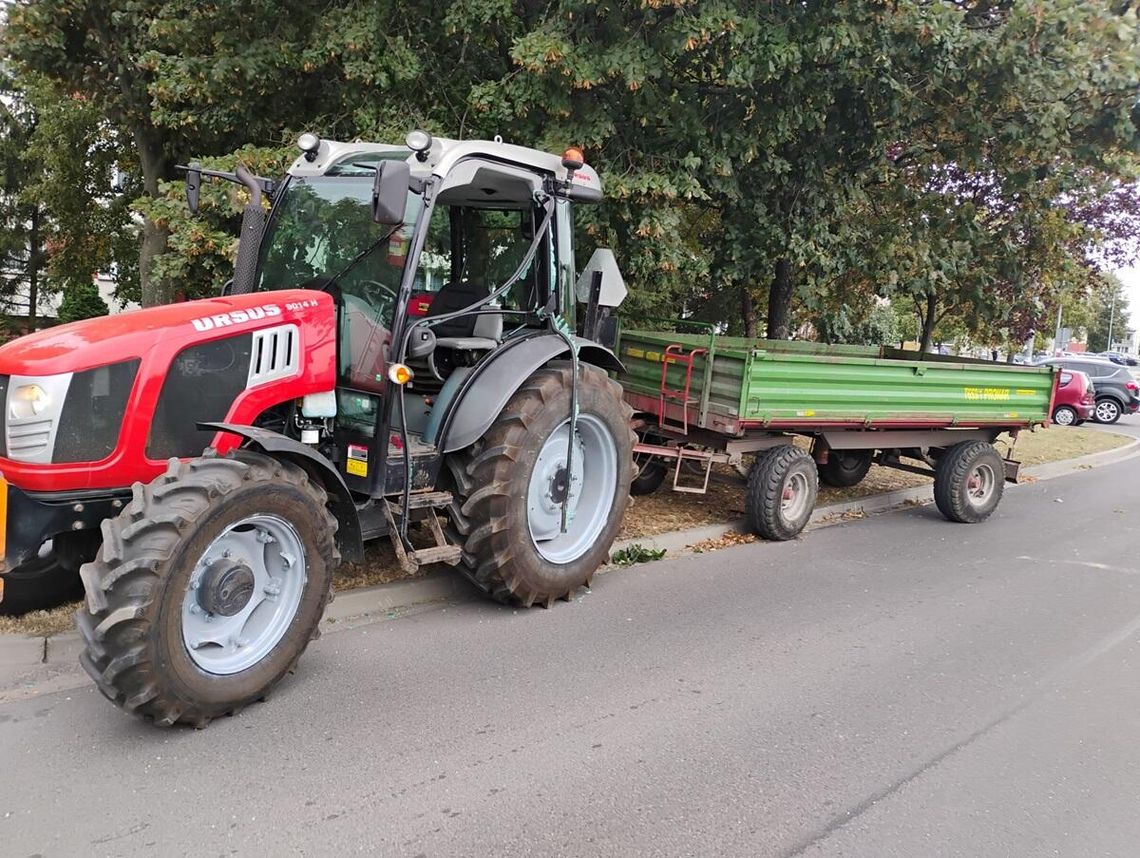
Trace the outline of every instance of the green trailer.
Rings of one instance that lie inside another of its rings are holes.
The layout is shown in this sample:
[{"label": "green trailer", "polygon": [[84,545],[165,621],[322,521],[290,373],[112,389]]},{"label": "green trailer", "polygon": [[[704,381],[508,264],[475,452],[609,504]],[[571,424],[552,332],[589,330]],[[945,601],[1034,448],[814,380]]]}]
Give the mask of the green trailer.
[{"label": "green trailer", "polygon": [[[637,474],[633,487],[635,495],[654,490],[671,474],[675,491],[706,491],[713,463],[722,462],[741,466],[743,454],[757,454],[749,471],[745,507],[750,526],[763,537],[783,540],[798,535],[812,515],[819,481],[838,486],[856,485],[873,463],[934,476],[934,496],[941,513],[952,521],[977,522],[986,519],[1000,502],[1004,481],[1016,482],[1019,468],[1010,448],[1004,459],[993,446],[997,436],[1049,424],[1056,383],[1055,370],[925,354],[889,348],[762,340],[717,335],[710,326],[670,322],[676,327],[703,328],[699,333],[622,329],[616,348],[626,370],[620,377],[625,398],[635,411]],[[795,445],[796,435],[810,439],[810,445]]]}]

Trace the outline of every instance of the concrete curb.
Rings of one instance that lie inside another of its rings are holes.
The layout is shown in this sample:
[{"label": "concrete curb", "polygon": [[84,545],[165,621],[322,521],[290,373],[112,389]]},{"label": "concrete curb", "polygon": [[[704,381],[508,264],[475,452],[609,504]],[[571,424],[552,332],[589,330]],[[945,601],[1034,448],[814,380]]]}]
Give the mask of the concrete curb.
[{"label": "concrete curb", "polygon": [[[454,572],[440,571],[417,578],[340,593],[326,611],[321,627],[329,631],[354,624],[347,621],[396,612],[432,603],[466,601],[479,597],[476,588]],[[0,679],[42,666],[74,665],[82,648],[82,640],[76,632],[65,632],[48,637],[36,636],[0,635]],[[853,516],[863,516],[885,511],[913,502],[930,502],[932,498],[930,486],[921,486],[816,508],[807,529],[815,529],[842,522]],[[616,552],[636,544],[656,550],[685,554],[692,545],[747,530],[746,522],[739,520],[731,523],[711,525],[615,542],[612,550]],[[1133,439],[1128,443],[1115,449],[1072,459],[1025,468],[1023,474],[1038,481],[1052,479],[1082,470],[1109,465],[1140,455],[1140,439]]]}]

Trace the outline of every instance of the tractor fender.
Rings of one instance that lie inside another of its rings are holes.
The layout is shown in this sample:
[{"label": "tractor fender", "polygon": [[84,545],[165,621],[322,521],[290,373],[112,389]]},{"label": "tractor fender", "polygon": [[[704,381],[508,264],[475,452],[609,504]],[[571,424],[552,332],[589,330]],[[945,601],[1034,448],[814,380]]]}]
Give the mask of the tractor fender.
[{"label": "tractor fender", "polygon": [[[551,360],[569,354],[566,342],[556,334],[543,334],[511,342],[492,353],[463,378],[448,402],[442,404],[446,409],[440,423],[438,447],[445,454],[468,447],[486,432],[511,397],[531,374]],[[579,360],[609,371],[621,372],[625,369],[620,360],[607,348],[591,341],[575,338],[579,348]]]},{"label": "tractor fender", "polygon": [[363,547],[361,527],[355,503],[343,479],[331,461],[310,447],[279,433],[266,429],[247,425],[203,422],[196,425],[201,430],[214,430],[239,436],[250,443],[245,446],[273,457],[291,460],[319,479],[328,493],[330,510],[338,522],[336,541],[344,562],[361,562],[363,558]]}]

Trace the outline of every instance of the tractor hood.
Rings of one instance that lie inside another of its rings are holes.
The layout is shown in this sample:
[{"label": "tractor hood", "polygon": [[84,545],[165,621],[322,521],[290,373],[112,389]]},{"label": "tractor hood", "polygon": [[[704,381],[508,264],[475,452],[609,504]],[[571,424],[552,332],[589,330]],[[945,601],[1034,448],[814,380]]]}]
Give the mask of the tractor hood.
[{"label": "tractor hood", "polygon": [[80,371],[131,358],[142,358],[160,343],[170,346],[174,342],[197,342],[280,323],[298,320],[299,315],[311,315],[316,308],[325,306],[327,320],[332,321],[332,299],[327,294],[304,290],[283,290],[206,299],[132,311],[65,324],[26,335],[0,347],[0,375],[47,375]]}]

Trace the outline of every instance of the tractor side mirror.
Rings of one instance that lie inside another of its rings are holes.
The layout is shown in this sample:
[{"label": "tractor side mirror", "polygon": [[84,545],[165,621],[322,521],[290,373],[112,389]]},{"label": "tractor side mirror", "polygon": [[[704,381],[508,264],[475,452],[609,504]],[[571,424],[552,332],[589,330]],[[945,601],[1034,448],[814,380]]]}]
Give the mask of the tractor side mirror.
[{"label": "tractor side mirror", "polygon": [[191,163],[187,171],[186,182],[186,193],[189,210],[193,215],[198,212],[199,207],[201,180],[201,171],[198,163]]},{"label": "tractor side mirror", "polygon": [[395,226],[403,223],[406,203],[410,180],[410,167],[405,161],[380,160],[375,171],[371,202],[372,219],[378,224]]},{"label": "tractor side mirror", "polygon": [[419,359],[424,358],[431,354],[436,348],[436,336],[430,328],[418,325],[412,333],[408,347],[408,359]]}]

